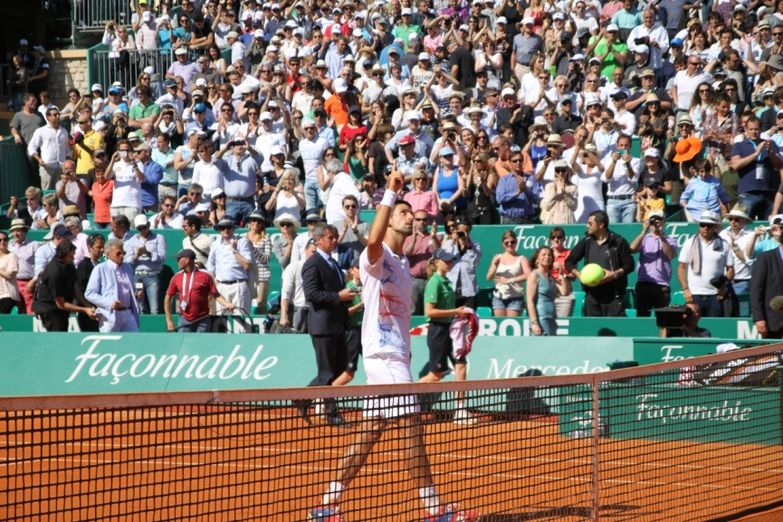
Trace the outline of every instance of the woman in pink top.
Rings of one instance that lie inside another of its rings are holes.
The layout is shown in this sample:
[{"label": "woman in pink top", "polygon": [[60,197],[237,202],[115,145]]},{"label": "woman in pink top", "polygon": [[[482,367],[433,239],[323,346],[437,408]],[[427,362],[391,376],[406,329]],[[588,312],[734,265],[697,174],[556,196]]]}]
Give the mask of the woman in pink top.
[{"label": "woman in pink top", "polygon": [[437,196],[433,191],[429,189],[429,181],[427,173],[420,167],[415,167],[412,179],[413,189],[405,194],[403,200],[410,204],[414,213],[420,210],[425,211],[432,219],[437,218],[438,214],[438,209]]},{"label": "woman in pink top", "polygon": [[93,220],[96,228],[101,229],[108,228],[111,223],[110,209],[113,193],[114,181],[105,177],[105,167],[101,164],[96,164],[94,171],[94,180],[89,193],[94,203],[93,214],[94,212]]}]

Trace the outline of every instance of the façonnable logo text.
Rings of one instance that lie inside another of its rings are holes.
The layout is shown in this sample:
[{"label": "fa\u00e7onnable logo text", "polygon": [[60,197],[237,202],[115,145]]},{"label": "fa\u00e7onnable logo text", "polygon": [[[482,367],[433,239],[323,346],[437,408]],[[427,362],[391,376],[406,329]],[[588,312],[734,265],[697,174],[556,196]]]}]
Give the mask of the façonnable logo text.
[{"label": "fa\u00e7onnable logo text", "polygon": [[270,370],[277,365],[279,359],[275,356],[262,357],[263,345],[257,345],[252,353],[244,353],[242,348],[238,343],[228,354],[170,354],[119,352],[112,349],[122,339],[122,335],[89,335],[82,340],[81,345],[86,347],[86,351],[74,357],[75,364],[65,384],[84,378],[97,379],[110,379],[111,385],[116,385],[127,379],[175,379],[216,380],[221,381],[235,379],[259,381],[265,380],[271,376]]}]

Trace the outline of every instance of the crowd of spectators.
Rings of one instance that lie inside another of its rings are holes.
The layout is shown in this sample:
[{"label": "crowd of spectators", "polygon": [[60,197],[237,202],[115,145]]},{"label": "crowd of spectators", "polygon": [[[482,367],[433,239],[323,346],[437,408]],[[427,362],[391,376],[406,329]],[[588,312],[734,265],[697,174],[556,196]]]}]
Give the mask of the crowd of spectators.
[{"label": "crowd of spectators", "polygon": [[[13,198],[7,216],[22,221],[24,228],[54,230],[69,211],[95,229],[112,228],[145,291],[142,309],[156,312],[161,243],[154,229],[181,228],[198,264],[215,274],[219,292],[238,307],[249,308],[249,299],[267,293],[271,255],[284,267],[302,262],[312,225],[323,219],[340,232],[337,260],[346,271],[366,243],[367,226],[359,212],[380,203],[389,173],[400,172],[407,182],[402,197],[412,205],[418,224],[409,246],[414,276],[422,278],[425,255],[440,246],[461,256],[451,273],[460,305],[475,305],[481,246],[469,239],[474,224],[587,224],[588,233],[616,241],[609,224],[639,222],[643,235],[625,250],[641,253],[640,270],[658,223],[670,218],[709,224],[734,215],[743,225],[727,229],[718,247],[705,250],[696,242],[677,253],[657,246],[669,263],[678,254],[681,287],[692,293],[687,266],[698,272],[713,252],[726,251],[723,276],[731,281],[738,260],[747,263],[741,280],[748,282],[751,260],[768,231],[743,230],[752,220],[774,220],[783,205],[781,178],[783,135],[783,20],[780,1],[725,0],[712,2],[554,1],[441,0],[391,3],[229,0],[142,1],[128,23],[108,22],[103,38],[113,67],[138,73],[136,85],[95,84],[84,94],[71,88],[67,105],[57,108],[41,93],[18,96],[11,133],[25,147],[40,185],[27,189],[24,203]],[[488,276],[498,282],[492,306],[497,315],[517,315],[525,306],[521,283],[534,280],[537,289],[552,295],[553,310],[567,310],[577,269],[554,238],[551,252],[536,256],[548,269],[515,258],[511,238],[506,238]],[[619,292],[587,291],[589,304],[597,315],[620,314]],[[165,71],[133,58],[142,52],[171,53],[174,62]],[[294,273],[286,271],[283,296],[295,309],[303,304]],[[648,285],[669,288],[673,274],[661,266],[649,271]],[[633,268],[620,259],[606,272],[623,282]],[[661,304],[662,295],[648,286],[645,303]],[[697,303],[711,315],[719,314],[713,301]],[[264,230],[273,224],[282,231],[273,242]],[[234,236],[235,227],[250,227],[246,236]],[[38,270],[30,270],[17,279],[36,279]],[[247,281],[247,292],[225,286]],[[201,231],[219,229],[219,240]],[[295,234],[304,220],[309,230]]]}]

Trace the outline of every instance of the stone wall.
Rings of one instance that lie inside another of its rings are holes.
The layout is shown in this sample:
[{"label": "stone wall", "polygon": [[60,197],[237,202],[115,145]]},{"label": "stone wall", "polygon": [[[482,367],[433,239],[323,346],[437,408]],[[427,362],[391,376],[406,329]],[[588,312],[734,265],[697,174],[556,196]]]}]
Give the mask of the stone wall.
[{"label": "stone wall", "polygon": [[47,53],[50,66],[49,79],[49,93],[53,103],[61,107],[67,104],[67,91],[71,88],[76,88],[83,94],[88,93],[87,62],[86,58],[87,54],[86,49],[77,49],[73,50],[60,50]]}]

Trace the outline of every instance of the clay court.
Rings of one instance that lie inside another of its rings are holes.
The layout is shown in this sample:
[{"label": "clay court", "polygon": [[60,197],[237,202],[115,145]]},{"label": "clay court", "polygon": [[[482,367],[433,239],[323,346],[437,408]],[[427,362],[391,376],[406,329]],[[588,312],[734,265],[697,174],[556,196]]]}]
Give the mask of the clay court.
[{"label": "clay court", "polygon": [[[309,426],[286,404],[181,406],[110,410],[5,412],[0,420],[0,520],[303,520],[330,480],[347,445],[364,424],[359,410],[345,412],[352,426],[344,430],[317,424]],[[769,507],[782,500],[783,450],[780,446],[706,444],[599,438],[599,484],[594,484],[594,438],[571,439],[559,435],[557,417],[515,418],[481,413],[475,426],[456,426],[447,414],[425,414],[426,444],[442,500],[480,511],[482,521],[589,520],[593,515],[595,487],[599,487],[600,520],[709,520],[748,515],[747,509]],[[422,511],[413,485],[406,475],[399,429],[389,428],[365,467],[346,494],[342,508],[347,521],[387,520],[396,521],[422,520]]]}]

